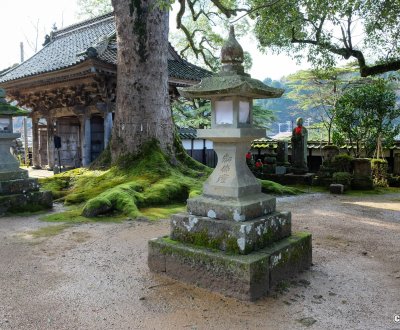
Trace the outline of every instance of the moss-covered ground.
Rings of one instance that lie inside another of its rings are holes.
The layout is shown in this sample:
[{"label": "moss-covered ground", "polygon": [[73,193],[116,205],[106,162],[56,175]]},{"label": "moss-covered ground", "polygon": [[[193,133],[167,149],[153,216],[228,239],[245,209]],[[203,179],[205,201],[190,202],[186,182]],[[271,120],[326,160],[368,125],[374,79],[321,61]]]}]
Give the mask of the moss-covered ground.
[{"label": "moss-covered ground", "polygon": [[[168,218],[170,214],[184,211],[186,198],[202,194],[202,185],[212,170],[186,157],[172,165],[173,161],[166,156],[153,144],[144,149],[142,153],[134,157],[125,157],[109,168],[100,170],[80,168],[61,173],[49,178],[39,179],[43,189],[52,191],[55,200],[70,206],[69,210],[61,213],[48,215],[42,218],[46,221],[63,221],[74,222],[101,221],[121,221],[121,219],[143,217],[150,219]],[[305,192],[303,188],[283,186],[272,181],[262,180],[263,192],[278,195],[293,195]]]},{"label": "moss-covered ground", "polygon": [[78,206],[60,214],[53,214],[46,217],[46,221],[69,221],[82,222],[86,218],[90,218],[113,214],[112,218],[118,217],[135,218],[143,216],[152,219],[169,216],[169,214],[178,212],[184,209],[184,203],[188,197],[195,196],[201,192],[203,183],[212,170],[194,161],[184,158],[184,161],[174,161],[165,156],[154,144],[144,149],[142,153],[134,157],[126,157],[119,160],[117,164],[106,170],[94,170],[81,168],[68,171],[49,178],[45,178],[40,180],[43,189],[52,191],[54,197],[57,201],[61,201],[68,205],[74,205]]}]

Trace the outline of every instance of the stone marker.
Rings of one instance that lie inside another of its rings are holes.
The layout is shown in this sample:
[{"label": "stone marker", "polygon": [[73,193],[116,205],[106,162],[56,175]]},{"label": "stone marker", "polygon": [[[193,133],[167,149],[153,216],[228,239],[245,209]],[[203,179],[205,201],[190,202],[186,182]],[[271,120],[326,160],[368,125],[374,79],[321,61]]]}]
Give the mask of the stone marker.
[{"label": "stone marker", "polygon": [[52,208],[52,197],[51,192],[39,191],[39,186],[36,178],[29,178],[27,171],[20,168],[18,160],[10,153],[10,148],[14,140],[20,137],[20,133],[13,133],[12,117],[17,116],[26,116],[29,112],[18,108],[7,103],[5,99],[5,91],[0,88],[0,180],[0,216],[8,211],[18,212],[40,207],[45,208]]},{"label": "stone marker", "polygon": [[183,97],[211,99],[212,109],[211,129],[198,130],[198,137],[213,141],[215,150],[218,156],[218,164],[203,186],[203,195],[187,200],[188,213],[176,214],[171,217],[171,233],[169,237],[163,237],[149,241],[148,265],[151,271],[165,274],[170,277],[190,283],[244,300],[254,300],[268,293],[275,284],[284,279],[311,265],[311,233],[291,233],[291,212],[276,212],[276,201],[274,197],[261,193],[261,185],[248,168],[245,156],[253,140],[265,136],[265,130],[252,128],[252,100],[256,98],[274,98],[282,96],[283,90],[270,87],[244,73],[243,64],[243,50],[235,38],[233,28],[231,28],[230,35],[221,52],[222,69],[220,73],[212,77],[203,79],[201,83],[191,87],[178,89]]},{"label": "stone marker", "polygon": [[330,193],[335,194],[343,194],[344,190],[344,185],[342,184],[330,184],[329,188],[330,192]]},{"label": "stone marker", "polygon": [[366,158],[357,158],[352,161],[353,169],[353,179],[351,185],[353,189],[373,189],[373,185],[371,163],[370,159]]},{"label": "stone marker", "polygon": [[394,156],[394,161],[393,174],[398,175],[400,175],[400,153],[396,153]]}]

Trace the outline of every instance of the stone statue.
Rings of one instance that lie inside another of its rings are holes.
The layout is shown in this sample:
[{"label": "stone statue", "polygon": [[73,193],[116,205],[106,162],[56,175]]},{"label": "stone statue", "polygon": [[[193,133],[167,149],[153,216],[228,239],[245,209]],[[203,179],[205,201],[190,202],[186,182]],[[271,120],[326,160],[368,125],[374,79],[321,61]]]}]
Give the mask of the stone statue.
[{"label": "stone statue", "polygon": [[304,174],[308,172],[307,161],[307,144],[308,134],[307,130],[303,125],[303,118],[299,117],[296,121],[297,126],[293,129],[292,134],[291,140],[292,148],[292,158],[291,162],[292,166],[291,168],[293,173],[298,174]]}]

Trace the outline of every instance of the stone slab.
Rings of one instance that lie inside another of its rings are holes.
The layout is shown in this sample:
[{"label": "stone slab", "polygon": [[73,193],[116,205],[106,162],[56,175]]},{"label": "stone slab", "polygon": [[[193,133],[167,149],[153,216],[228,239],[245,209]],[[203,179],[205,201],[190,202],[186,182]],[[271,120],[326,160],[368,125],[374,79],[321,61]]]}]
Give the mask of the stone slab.
[{"label": "stone slab", "polygon": [[37,178],[24,178],[26,179],[21,179],[4,181],[0,181],[0,195],[5,195],[18,194],[30,192],[39,190],[39,186]]},{"label": "stone slab", "polygon": [[343,194],[344,190],[344,185],[342,184],[330,184],[329,189],[331,194]]},{"label": "stone slab", "polygon": [[0,171],[0,181],[24,179],[28,178],[28,172],[29,171],[20,169],[15,171],[10,171],[4,172]]},{"label": "stone slab", "polygon": [[189,214],[223,220],[232,220],[241,222],[260,217],[276,211],[276,198],[265,194],[259,193],[236,199],[229,199],[210,197],[204,195],[187,200],[187,209]]},{"label": "stone slab", "polygon": [[310,267],[312,259],[311,233],[296,233],[291,236],[260,250],[247,255],[230,255],[219,251],[202,248],[177,242],[165,237],[149,241],[148,265],[151,271],[162,274],[172,278],[242,300],[253,301],[269,293],[277,283],[293,276],[300,271]]},{"label": "stone slab", "polygon": [[171,239],[200,246],[212,248],[233,253],[246,254],[261,249],[274,242],[291,235],[291,212],[275,212],[269,215],[244,222],[238,222],[230,220],[219,220],[206,217],[202,217],[185,213],[171,215]]},{"label": "stone slab", "polygon": [[52,195],[50,191],[37,191],[33,192],[29,192],[24,194],[20,194],[8,195],[0,196],[0,216],[6,212],[20,212],[36,210],[43,209],[48,209],[52,208]]},{"label": "stone slab", "polygon": [[275,174],[279,175],[283,175],[286,174],[287,169],[286,168],[285,166],[276,166],[275,170]]}]

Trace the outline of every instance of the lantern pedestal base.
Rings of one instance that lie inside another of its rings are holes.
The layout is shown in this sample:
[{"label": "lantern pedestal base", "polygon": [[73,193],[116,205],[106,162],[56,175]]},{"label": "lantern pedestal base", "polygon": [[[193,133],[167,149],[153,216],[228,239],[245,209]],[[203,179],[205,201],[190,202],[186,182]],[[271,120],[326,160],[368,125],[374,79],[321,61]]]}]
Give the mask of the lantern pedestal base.
[{"label": "lantern pedestal base", "polygon": [[187,207],[189,214],[217,219],[230,220],[241,222],[249,220],[272,213],[276,208],[276,198],[265,194],[260,193],[238,198],[220,198],[213,196],[202,195],[194,198],[188,199],[187,203]]},{"label": "lantern pedestal base", "polygon": [[19,169],[15,171],[5,172],[0,172],[0,216],[7,212],[13,212],[36,211],[42,209],[48,209],[52,208],[52,194],[48,191],[39,191],[38,179],[34,178],[29,178],[28,173],[26,170]]},{"label": "lantern pedestal base", "polygon": [[263,249],[247,255],[229,255],[221,251],[207,249],[174,241],[167,237],[160,238],[149,241],[149,247],[148,264],[151,271],[188,283],[214,291],[242,300],[253,301],[267,294],[280,282],[291,277],[297,273],[310,267],[312,258],[311,233],[295,233],[291,237],[283,239]]},{"label": "lantern pedestal base", "polygon": [[275,212],[268,215],[244,222],[237,222],[229,220],[222,220],[212,219],[208,217],[201,217],[184,213],[176,214],[171,216],[171,239],[185,243],[200,245],[205,248],[218,249],[227,253],[248,254],[254,251],[262,249],[271,244],[291,235],[291,212]]}]

